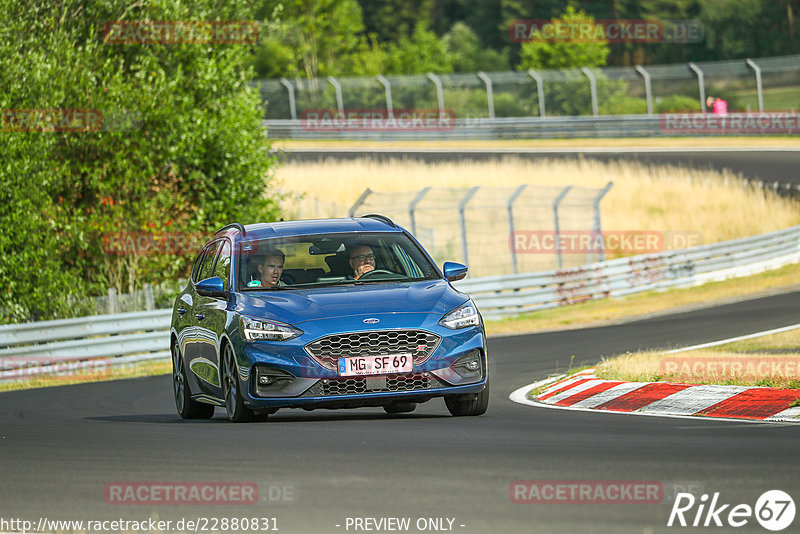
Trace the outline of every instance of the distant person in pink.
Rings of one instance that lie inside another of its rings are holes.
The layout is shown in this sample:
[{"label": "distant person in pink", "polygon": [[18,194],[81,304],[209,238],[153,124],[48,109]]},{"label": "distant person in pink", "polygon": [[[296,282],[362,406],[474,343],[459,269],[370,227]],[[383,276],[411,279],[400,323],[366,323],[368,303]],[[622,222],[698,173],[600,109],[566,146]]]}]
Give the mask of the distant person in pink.
[{"label": "distant person in pink", "polygon": [[721,98],[716,98],[713,102],[713,113],[718,116],[723,116],[727,114],[727,102]]}]

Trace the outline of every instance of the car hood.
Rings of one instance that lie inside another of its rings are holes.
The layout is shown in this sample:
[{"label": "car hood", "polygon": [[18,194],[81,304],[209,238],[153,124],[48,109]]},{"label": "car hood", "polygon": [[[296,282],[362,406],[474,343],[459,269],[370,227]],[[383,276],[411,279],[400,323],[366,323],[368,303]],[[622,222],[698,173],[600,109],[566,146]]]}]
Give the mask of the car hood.
[{"label": "car hood", "polygon": [[446,280],[430,280],[417,282],[388,282],[371,284],[262,292],[251,292],[241,293],[235,309],[241,314],[275,320],[291,324],[298,324],[306,321],[369,314],[406,313],[429,313],[442,315],[468,300],[468,296],[455,290]]}]

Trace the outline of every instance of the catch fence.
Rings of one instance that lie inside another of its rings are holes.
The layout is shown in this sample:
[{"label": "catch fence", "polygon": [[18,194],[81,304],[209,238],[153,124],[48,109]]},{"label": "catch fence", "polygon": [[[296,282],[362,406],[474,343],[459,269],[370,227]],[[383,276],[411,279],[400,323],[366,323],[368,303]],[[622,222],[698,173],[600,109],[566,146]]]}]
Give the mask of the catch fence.
[{"label": "catch fence", "polygon": [[[579,116],[608,116],[641,115],[652,117],[666,112],[703,112],[707,96],[721,97],[728,101],[728,111],[784,111],[800,109],[800,55],[789,56],[665,65],[526,71],[390,76],[262,80],[254,82],[267,106],[265,118],[269,125],[280,125],[279,121],[302,121],[309,111],[325,109],[341,113],[356,110],[384,110],[389,117],[403,109],[432,110],[466,121],[471,119],[536,118]],[[288,132],[300,137],[301,130]],[[315,133],[307,128],[304,133]]]},{"label": "catch fence", "polygon": [[514,187],[479,187],[444,188],[430,187],[406,192],[380,192],[367,189],[349,211],[350,217],[374,212],[386,215],[408,230],[418,239],[439,265],[446,261],[458,261],[469,265],[471,277],[518,273],[573,266],[604,259],[606,255],[602,245],[581,253],[563,253],[560,249],[542,253],[520,253],[513,236],[531,231],[544,232],[552,241],[565,232],[584,231],[597,234],[602,232],[600,202],[614,184],[610,183],[602,188],[521,185]]}]

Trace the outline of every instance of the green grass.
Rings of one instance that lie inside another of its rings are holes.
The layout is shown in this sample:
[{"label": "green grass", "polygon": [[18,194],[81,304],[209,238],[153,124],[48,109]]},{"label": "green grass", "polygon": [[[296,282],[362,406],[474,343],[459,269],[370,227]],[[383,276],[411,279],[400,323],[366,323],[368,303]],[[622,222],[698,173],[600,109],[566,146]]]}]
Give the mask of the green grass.
[{"label": "green grass", "polygon": [[[777,111],[800,110],[800,88],[796,87],[778,87],[778,88],[763,89],[763,98],[765,111]],[[739,91],[734,93],[738,100],[751,104],[751,111],[758,111],[757,102],[757,91],[753,90]],[[733,110],[736,111],[745,111],[743,110]]]},{"label": "green grass", "polygon": [[655,381],[769,387],[787,389],[800,389],[800,327],[786,332],[771,334],[718,346],[671,354],[655,351],[643,351],[621,355],[610,359],[604,359],[597,367],[596,375],[603,379],[630,381]]}]

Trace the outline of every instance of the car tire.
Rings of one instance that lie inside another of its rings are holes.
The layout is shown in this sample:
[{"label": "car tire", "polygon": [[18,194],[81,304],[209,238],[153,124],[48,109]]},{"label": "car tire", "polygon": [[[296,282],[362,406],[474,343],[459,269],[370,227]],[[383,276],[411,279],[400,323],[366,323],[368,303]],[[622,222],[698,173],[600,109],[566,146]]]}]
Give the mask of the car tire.
[{"label": "car tire", "polygon": [[449,411],[452,416],[479,416],[485,413],[488,407],[490,389],[488,379],[485,388],[480,392],[476,394],[464,395],[455,395],[445,396],[445,403]]},{"label": "car tire", "polygon": [[229,420],[236,422],[249,422],[255,419],[254,412],[245,405],[240,389],[238,378],[238,367],[236,363],[234,353],[230,344],[226,344],[223,353],[223,363],[222,384],[226,410]]},{"label": "car tire", "polygon": [[208,419],[213,417],[215,409],[214,405],[197,402],[193,400],[188,385],[184,362],[177,343],[174,343],[172,347],[173,381],[173,390],[177,410],[182,419]]},{"label": "car tire", "polygon": [[384,411],[389,414],[393,414],[408,413],[412,412],[417,408],[417,403],[413,402],[396,402],[391,404],[383,406]]}]

